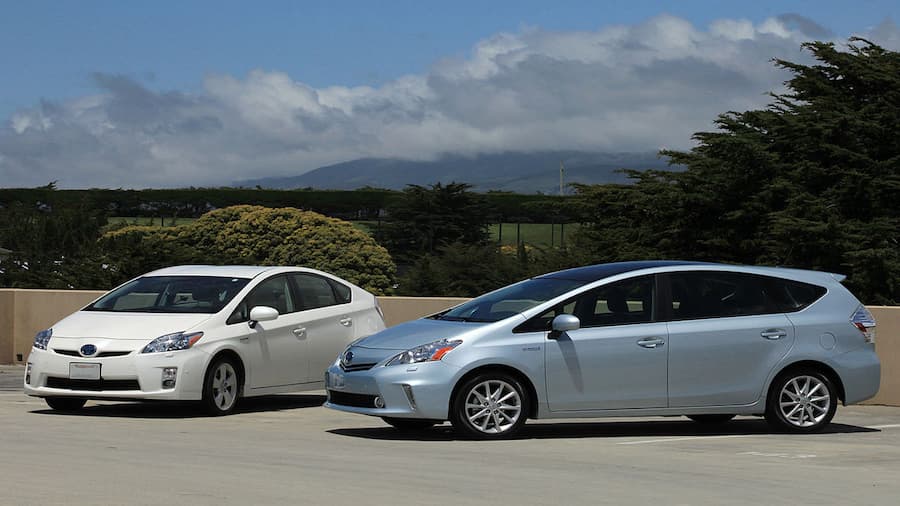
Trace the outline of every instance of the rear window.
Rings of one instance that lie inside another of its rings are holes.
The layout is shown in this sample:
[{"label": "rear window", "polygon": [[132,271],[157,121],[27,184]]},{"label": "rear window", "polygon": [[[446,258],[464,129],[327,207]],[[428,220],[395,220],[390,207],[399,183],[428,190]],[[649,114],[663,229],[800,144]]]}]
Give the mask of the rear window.
[{"label": "rear window", "polygon": [[84,309],[86,311],[160,313],[218,313],[250,280],[243,278],[200,276],[151,276],[136,279],[112,291]]}]

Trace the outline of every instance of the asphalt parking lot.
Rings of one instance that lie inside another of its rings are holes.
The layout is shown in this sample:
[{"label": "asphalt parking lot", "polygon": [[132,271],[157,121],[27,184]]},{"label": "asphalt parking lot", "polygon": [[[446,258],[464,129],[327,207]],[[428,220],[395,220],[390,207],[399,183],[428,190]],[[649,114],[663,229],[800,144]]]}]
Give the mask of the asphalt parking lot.
[{"label": "asphalt parking lot", "polygon": [[900,408],[869,406],[842,407],[827,433],[808,436],[773,434],[759,418],[740,418],[718,430],[705,430],[684,418],[613,419],[530,422],[521,438],[512,441],[482,442],[459,440],[447,425],[419,434],[400,434],[379,420],[323,409],[321,392],[246,400],[239,414],[220,418],[206,417],[193,405],[170,403],[144,404],[91,402],[77,415],[52,413],[40,399],[26,397],[17,390],[21,368],[0,369],[0,473],[4,485],[0,504],[634,504],[896,504],[900,491]]}]

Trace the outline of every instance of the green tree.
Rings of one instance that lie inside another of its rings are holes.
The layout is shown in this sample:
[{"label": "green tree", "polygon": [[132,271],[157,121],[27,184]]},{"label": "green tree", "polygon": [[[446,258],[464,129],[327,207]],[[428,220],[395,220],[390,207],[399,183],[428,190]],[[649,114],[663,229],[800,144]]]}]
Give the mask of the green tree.
[{"label": "green tree", "polygon": [[[55,206],[47,202],[38,202],[31,205],[15,202],[0,210],[0,245],[12,252],[0,259],[0,286],[16,288],[39,288],[94,289],[108,286],[113,275],[108,269],[103,252],[97,247],[96,240],[105,221],[105,216],[84,200],[67,206]],[[55,187],[52,183],[43,189],[52,194]]]},{"label": "green tree", "polygon": [[388,219],[376,232],[376,237],[400,262],[411,263],[424,254],[436,252],[440,248],[456,242],[469,245],[484,244],[488,241],[489,211],[484,197],[471,191],[468,184],[452,182],[448,184],[439,183],[428,186],[408,185],[401,196],[388,205]]},{"label": "green tree", "polygon": [[689,152],[663,151],[673,163],[687,168],[682,171],[629,172],[635,183],[629,186],[579,187],[589,221],[594,223],[582,241],[594,256],[608,261],[629,258],[677,258],[794,266],[849,274],[848,285],[867,303],[896,303],[900,297],[900,214],[897,207],[900,196],[900,67],[900,55],[861,39],[851,39],[848,51],[839,51],[830,43],[815,42],[802,45],[818,62],[809,66],[776,59],[775,64],[793,73],[786,94],[772,94],[773,103],[765,109],[721,114],[716,121],[719,131],[695,133],[696,147]]},{"label": "green tree", "polygon": [[131,226],[107,232],[100,241],[114,259],[114,268],[125,277],[135,276],[154,268],[182,263],[219,264],[299,265],[331,272],[375,293],[387,293],[395,283],[395,267],[388,252],[366,234],[356,229],[348,222],[293,208],[269,208],[245,205],[211,211],[192,223],[173,227],[149,227]]}]

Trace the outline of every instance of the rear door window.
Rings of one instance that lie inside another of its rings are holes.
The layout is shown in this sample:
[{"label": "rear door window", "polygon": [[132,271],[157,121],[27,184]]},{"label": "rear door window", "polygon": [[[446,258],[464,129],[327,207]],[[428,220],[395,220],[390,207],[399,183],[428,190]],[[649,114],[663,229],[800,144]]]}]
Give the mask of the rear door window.
[{"label": "rear door window", "polygon": [[[302,310],[331,306],[338,304],[338,296],[332,285],[326,278],[310,274],[303,273],[301,274],[293,274],[292,278],[297,288],[298,296]],[[345,295],[349,297],[349,293]]]},{"label": "rear door window", "polygon": [[683,320],[722,317],[756,315],[781,312],[767,292],[766,277],[749,274],[713,271],[701,272],[677,272],[669,274],[671,298],[671,314],[673,320]]}]

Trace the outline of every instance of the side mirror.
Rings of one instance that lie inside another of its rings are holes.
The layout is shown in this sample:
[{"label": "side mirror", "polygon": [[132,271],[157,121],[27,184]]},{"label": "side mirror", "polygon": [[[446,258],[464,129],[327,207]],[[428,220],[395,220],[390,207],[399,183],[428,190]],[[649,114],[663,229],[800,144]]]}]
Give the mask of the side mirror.
[{"label": "side mirror", "polygon": [[551,331],[548,336],[551,339],[558,339],[562,333],[569,331],[580,329],[580,321],[576,316],[568,314],[562,314],[557,316],[552,320],[551,327]]},{"label": "side mirror", "polygon": [[254,306],[250,312],[250,318],[248,322],[250,328],[255,328],[257,322],[266,321],[271,321],[277,319],[279,315],[278,311],[274,308],[266,306]]}]

